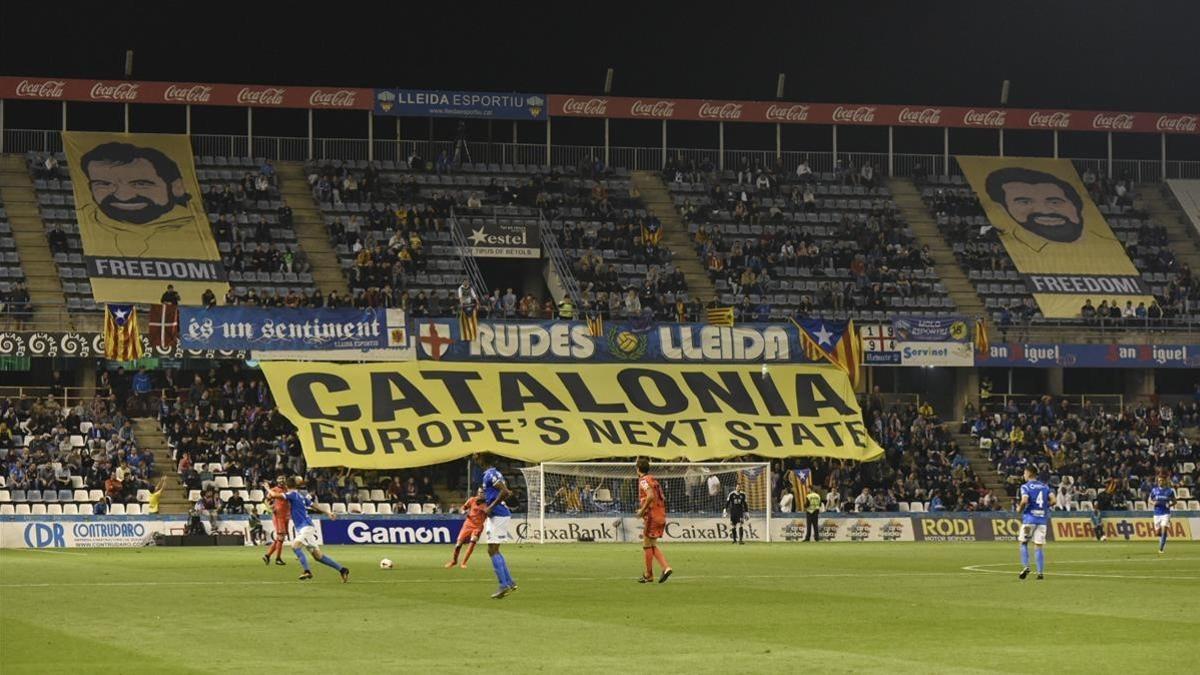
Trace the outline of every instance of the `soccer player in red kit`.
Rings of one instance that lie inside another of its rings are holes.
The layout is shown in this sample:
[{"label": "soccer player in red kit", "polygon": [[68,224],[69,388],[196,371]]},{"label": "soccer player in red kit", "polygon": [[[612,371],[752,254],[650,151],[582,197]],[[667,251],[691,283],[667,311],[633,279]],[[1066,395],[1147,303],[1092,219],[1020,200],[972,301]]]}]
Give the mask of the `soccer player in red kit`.
[{"label": "soccer player in red kit", "polygon": [[469,541],[469,545],[459,567],[466,568],[469,559],[483,530],[485,520],[487,516],[487,505],[483,500],[483,490],[482,485],[477,491],[476,495],[467,500],[460,509],[467,517],[460,531],[452,556],[452,560],[445,564],[445,568],[451,568],[458,564],[458,555],[463,545]]},{"label": "soccer player in red kit", "polygon": [[274,553],[276,565],[287,565],[280,558],[289,529],[290,506],[286,496],[287,488],[284,476],[278,476],[274,486],[267,485],[268,491],[267,499],[271,507],[273,514],[274,533],[272,542],[268,548],[267,553],[263,556],[264,564],[269,564],[272,553]]},{"label": "soccer player in red kit", "polygon": [[656,543],[663,535],[666,522],[666,508],[662,489],[657,480],[649,473],[650,463],[647,458],[639,458],[636,462],[638,480],[640,505],[636,515],[644,519],[643,544],[645,571],[638,583],[650,583],[654,582],[653,563],[656,559],[663,571],[657,582],[665,583],[673,571]]}]

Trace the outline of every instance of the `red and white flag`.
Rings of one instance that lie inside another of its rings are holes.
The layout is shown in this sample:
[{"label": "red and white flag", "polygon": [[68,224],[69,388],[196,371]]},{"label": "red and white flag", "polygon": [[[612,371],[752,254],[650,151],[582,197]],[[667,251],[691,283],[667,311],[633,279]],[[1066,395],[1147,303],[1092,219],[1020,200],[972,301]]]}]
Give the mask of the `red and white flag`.
[{"label": "red and white flag", "polygon": [[155,304],[150,306],[148,328],[151,347],[161,349],[174,349],[179,343],[179,309],[177,304]]}]

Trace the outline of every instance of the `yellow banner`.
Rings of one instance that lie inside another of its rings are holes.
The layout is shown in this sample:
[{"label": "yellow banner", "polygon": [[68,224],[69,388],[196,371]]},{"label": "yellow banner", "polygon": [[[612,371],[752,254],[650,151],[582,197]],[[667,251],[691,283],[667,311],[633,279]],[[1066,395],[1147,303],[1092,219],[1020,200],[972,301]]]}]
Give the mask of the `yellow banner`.
[{"label": "yellow banner", "polygon": [[1084,187],[1074,167],[1068,159],[957,156],[958,163],[979,199],[990,222],[1046,318],[1078,318],[1087,299],[1096,307],[1103,301],[1149,305],[1153,300],[1137,270]]},{"label": "yellow banner", "polygon": [[883,450],[868,436],[851,384],[842,370],[827,366],[773,365],[766,373],[756,365],[673,365],[458,363],[417,361],[385,364],[262,362],[262,367],[281,412],[296,425],[309,467],[344,466],[367,469],[416,467],[457,459],[482,450],[528,462],[572,461],[645,455],[659,459],[711,460],[752,454],[766,457],[823,456],[867,461],[879,458]]},{"label": "yellow banner", "polygon": [[[1151,517],[1115,517],[1103,519],[1103,533],[1110,540],[1122,540],[1149,541],[1158,540]],[[1095,530],[1089,518],[1056,517],[1051,520],[1055,541],[1078,540],[1095,540]],[[1188,518],[1173,518],[1168,529],[1168,537],[1174,540],[1192,540],[1193,534]]]},{"label": "yellow banner", "polygon": [[209,288],[220,298],[228,289],[219,251],[213,236],[194,168],[188,135],[63,132],[62,136],[74,190],[77,219],[95,301],[158,303],[168,284],[173,284],[183,304],[199,304],[203,292]]}]

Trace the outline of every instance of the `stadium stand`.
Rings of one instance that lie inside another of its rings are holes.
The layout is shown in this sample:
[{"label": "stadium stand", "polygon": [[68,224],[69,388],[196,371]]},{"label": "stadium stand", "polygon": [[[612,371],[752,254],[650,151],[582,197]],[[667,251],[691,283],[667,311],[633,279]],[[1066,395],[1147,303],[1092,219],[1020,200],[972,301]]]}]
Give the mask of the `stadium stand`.
[{"label": "stadium stand", "polygon": [[[1028,461],[1050,468],[1049,485],[1058,491],[1059,505],[1091,510],[1093,501],[1099,503],[1102,510],[1145,509],[1144,502],[1159,471],[1170,476],[1173,484],[1192,493],[1200,479],[1197,469],[1200,447],[1183,430],[1200,425],[1200,403],[1194,400],[1156,406],[1139,404],[1116,410],[1093,404],[1077,404],[1068,399],[1046,395],[1021,402],[984,404],[980,415],[966,422],[972,436],[977,439],[1007,483],[1011,495],[1022,481],[1021,472]],[[1192,498],[1180,496],[1186,506]]]},{"label": "stadium stand", "polygon": [[815,172],[803,161],[795,172],[743,160],[738,170],[717,171],[710,163],[699,163],[679,157],[668,162],[663,172],[676,205],[693,235],[696,249],[715,284],[722,304],[739,307],[741,319],[780,320],[793,315],[880,320],[896,310],[909,314],[950,314],[956,308],[935,273],[928,251],[921,249],[899,214],[880,173],[868,163],[856,172],[840,160],[832,172]]},{"label": "stadium stand", "polygon": [[0,301],[4,318],[12,321],[17,328],[32,315],[32,307],[28,290],[25,281],[25,275],[13,236],[13,231],[3,201],[0,201],[0,264]]}]

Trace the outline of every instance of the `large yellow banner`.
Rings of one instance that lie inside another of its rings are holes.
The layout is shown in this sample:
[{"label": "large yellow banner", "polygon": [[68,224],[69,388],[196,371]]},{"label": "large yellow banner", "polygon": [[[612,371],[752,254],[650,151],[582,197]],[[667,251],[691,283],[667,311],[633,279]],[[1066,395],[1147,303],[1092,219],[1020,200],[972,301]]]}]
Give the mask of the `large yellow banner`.
[{"label": "large yellow banner", "polygon": [[1151,304],[1152,298],[1135,267],[1087,192],[1069,159],[957,156],[958,163],[979,199],[990,222],[1044,315],[1049,318],[1077,318],[1085,301],[1091,299],[1094,307],[1106,299],[1123,307],[1126,301]]},{"label": "large yellow banner", "polygon": [[168,284],[174,285],[184,304],[199,304],[204,290],[211,289],[220,298],[229,287],[208,219],[194,168],[190,141],[187,135],[63,132],[63,141],[73,185],[77,218],[95,301],[158,303]]},{"label": "large yellow banner", "polygon": [[411,362],[382,364],[263,362],[262,367],[281,412],[296,425],[309,467],[344,466],[367,469],[416,467],[457,459],[482,450],[529,462],[572,461],[644,455],[660,459],[710,460],[751,454],[768,457],[823,456],[867,461],[879,458],[883,451],[868,435],[849,380],[841,369],[824,366],[781,365],[762,371],[758,365],[665,365]]}]

